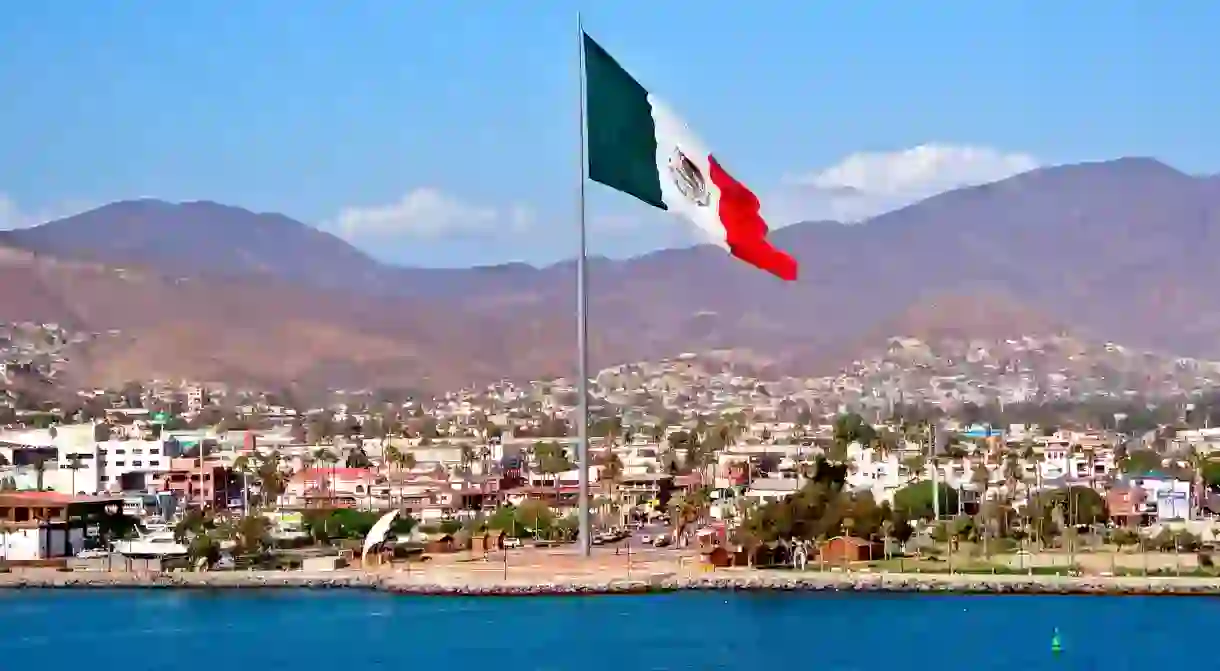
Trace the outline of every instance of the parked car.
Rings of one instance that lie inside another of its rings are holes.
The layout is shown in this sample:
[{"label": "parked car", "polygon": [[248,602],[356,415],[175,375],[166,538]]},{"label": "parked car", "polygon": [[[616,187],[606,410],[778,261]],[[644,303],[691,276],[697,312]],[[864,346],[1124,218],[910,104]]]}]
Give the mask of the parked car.
[{"label": "parked car", "polygon": [[82,559],[88,559],[103,558],[108,556],[111,554],[109,550],[101,548],[84,549],[76,555],[77,558]]}]

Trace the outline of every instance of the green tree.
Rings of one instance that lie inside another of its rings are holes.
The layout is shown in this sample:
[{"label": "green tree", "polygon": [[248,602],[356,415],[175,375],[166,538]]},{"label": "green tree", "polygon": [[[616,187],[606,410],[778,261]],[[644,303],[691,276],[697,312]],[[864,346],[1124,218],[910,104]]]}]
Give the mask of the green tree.
[{"label": "green tree", "polygon": [[1121,471],[1125,473],[1144,473],[1159,470],[1162,466],[1162,456],[1152,450],[1144,449],[1130,450],[1120,462],[1119,466]]},{"label": "green tree", "polygon": [[372,461],[362,447],[358,446],[351,449],[347,454],[344,461],[347,468],[361,468],[363,469],[372,468]]},{"label": "green tree", "polygon": [[219,544],[213,535],[217,528],[215,517],[208,512],[195,509],[189,509],[175,526],[174,535],[176,542],[187,546],[189,558],[193,566],[209,567],[219,560],[220,554]]},{"label": "green tree", "polygon": [[[302,517],[303,529],[319,542],[327,542],[332,539],[340,539],[359,540],[365,538],[381,515],[377,512],[341,508],[330,510],[308,510]],[[390,530],[396,534],[407,534],[415,525],[414,519],[409,516],[399,514]]]},{"label": "green tree", "polygon": [[1137,546],[1140,542],[1140,538],[1138,532],[1125,528],[1119,528],[1113,530],[1109,535],[1107,540],[1114,545],[1121,551],[1125,546]]},{"label": "green tree", "polygon": [[1104,523],[1108,518],[1107,506],[1103,497],[1094,489],[1084,486],[1073,486],[1068,488],[1046,491],[1035,497],[1035,506],[1041,510],[1046,520],[1051,520],[1056,510],[1064,525],[1074,526]]},{"label": "green tree", "polygon": [[285,475],[280,469],[282,461],[281,457],[277,451],[272,451],[266,454],[256,454],[254,470],[259,489],[260,506],[268,506],[278,501],[280,496],[284,493],[287,483]]},{"label": "green tree", "polygon": [[858,443],[864,447],[869,447],[876,441],[877,433],[873,426],[865,421],[858,413],[847,413],[836,418],[833,428],[833,440],[829,455],[833,461],[842,461],[846,459],[849,446],[854,443]]},{"label": "green tree", "polygon": [[669,511],[671,520],[679,538],[685,533],[686,528],[704,518],[710,501],[709,495],[706,489],[702,488],[672,498],[669,503]]},{"label": "green tree", "polygon": [[544,502],[533,499],[528,499],[520,504],[516,510],[516,516],[517,522],[523,530],[530,530],[536,539],[544,532],[549,530],[553,524],[554,518],[549,507]]},{"label": "green tree", "polygon": [[1200,477],[1203,483],[1208,487],[1220,487],[1220,462],[1210,460],[1202,462],[1200,470]]},{"label": "green tree", "polygon": [[916,454],[904,458],[902,463],[908,470],[910,478],[921,478],[927,466],[927,458],[922,454]]},{"label": "green tree", "polygon": [[328,415],[319,415],[309,419],[305,425],[305,442],[310,445],[317,445],[332,438],[335,434],[332,418]]},{"label": "green tree", "polygon": [[772,502],[750,511],[743,526],[743,534],[764,542],[796,539],[823,541],[835,536],[847,534],[868,539],[880,539],[887,536],[902,541],[909,538],[912,530],[905,515],[885,504],[878,505],[869,492],[853,494],[844,490],[841,481],[813,479],[796,493],[780,501]]},{"label": "green tree", "polygon": [[188,544],[188,555],[193,565],[209,568],[217,563],[221,555],[219,542],[209,534],[205,533],[192,537]]},{"label": "green tree", "polygon": [[210,531],[215,528],[215,521],[212,515],[198,509],[193,508],[187,509],[173,529],[176,542],[185,544],[194,536]]},{"label": "green tree", "polygon": [[942,482],[938,482],[935,490],[930,480],[923,480],[907,486],[894,493],[894,509],[909,519],[933,520],[935,508],[934,491],[938,491],[941,511],[958,510],[958,492]]},{"label": "green tree", "polygon": [[245,516],[238,520],[235,531],[238,552],[244,554],[261,554],[271,546],[271,537],[270,533],[271,525],[269,520],[261,514],[255,514]]},{"label": "green tree", "polygon": [[555,520],[554,527],[554,536],[556,540],[572,541],[578,536],[579,522],[578,518],[574,515],[571,515]]},{"label": "green tree", "polygon": [[561,489],[561,475],[574,467],[562,446],[553,441],[535,443],[535,457],[538,462],[539,470],[543,473],[551,476],[553,480],[557,503],[559,498]]},{"label": "green tree", "polygon": [[520,537],[526,534],[527,530],[524,525],[520,524],[518,520],[518,510],[512,506],[506,504],[497,508],[487,520],[486,524],[489,529],[501,531],[513,537]]}]

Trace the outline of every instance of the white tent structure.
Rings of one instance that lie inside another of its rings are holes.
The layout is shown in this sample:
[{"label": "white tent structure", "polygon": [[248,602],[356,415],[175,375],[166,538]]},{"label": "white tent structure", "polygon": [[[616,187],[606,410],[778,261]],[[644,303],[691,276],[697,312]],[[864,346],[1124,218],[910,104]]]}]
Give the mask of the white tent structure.
[{"label": "white tent structure", "polygon": [[398,516],[400,511],[396,509],[384,514],[372,527],[364,540],[363,545],[361,561],[363,563],[369,551],[375,546],[385,541],[388,535],[392,525]]}]

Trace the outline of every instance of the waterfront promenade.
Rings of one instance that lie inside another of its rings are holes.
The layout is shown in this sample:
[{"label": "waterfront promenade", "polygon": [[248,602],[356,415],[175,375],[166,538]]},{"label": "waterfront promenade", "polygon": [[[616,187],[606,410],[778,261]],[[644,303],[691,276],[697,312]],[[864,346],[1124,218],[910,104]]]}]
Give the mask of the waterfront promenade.
[{"label": "waterfront promenade", "polygon": [[515,595],[637,593],[683,590],[833,591],[1010,594],[1111,594],[1220,595],[1220,579],[1188,576],[1072,576],[1013,574],[883,573],[738,569],[658,571],[653,569],[635,571],[631,574],[593,569],[570,569],[565,572],[519,569],[505,573],[453,565],[422,570],[365,571],[361,570],[318,571],[181,572],[153,574],[94,572],[64,572],[42,569],[0,574],[0,588],[177,588],[190,589],[283,588],[361,588],[408,594],[467,595]]}]

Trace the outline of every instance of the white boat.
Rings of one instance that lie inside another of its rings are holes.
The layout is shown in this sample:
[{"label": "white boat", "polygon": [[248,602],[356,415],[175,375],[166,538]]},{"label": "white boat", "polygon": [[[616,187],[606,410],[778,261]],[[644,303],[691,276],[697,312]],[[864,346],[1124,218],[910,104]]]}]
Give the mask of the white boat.
[{"label": "white boat", "polygon": [[164,529],[145,533],[137,531],[139,535],[136,539],[117,541],[112,545],[115,551],[129,557],[171,557],[186,556],[189,552],[189,548],[185,545],[179,543],[175,540],[173,530]]}]

